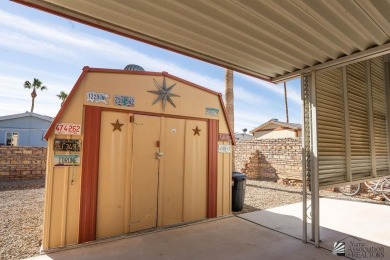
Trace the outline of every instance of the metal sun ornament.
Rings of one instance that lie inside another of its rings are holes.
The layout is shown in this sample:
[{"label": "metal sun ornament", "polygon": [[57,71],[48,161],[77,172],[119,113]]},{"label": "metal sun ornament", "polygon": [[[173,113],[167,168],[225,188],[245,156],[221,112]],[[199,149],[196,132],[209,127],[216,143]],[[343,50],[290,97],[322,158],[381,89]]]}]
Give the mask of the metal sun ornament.
[{"label": "metal sun ornament", "polygon": [[163,109],[165,110],[166,103],[167,101],[176,108],[176,107],[171,98],[172,97],[180,97],[179,95],[171,93],[172,88],[177,84],[175,83],[173,84],[167,88],[166,83],[165,77],[164,77],[162,86],[154,79],[153,78],[154,82],[158,89],[158,91],[147,91],[149,92],[158,95],[158,96],[152,105],[153,105],[159,101],[161,100],[162,102]]}]

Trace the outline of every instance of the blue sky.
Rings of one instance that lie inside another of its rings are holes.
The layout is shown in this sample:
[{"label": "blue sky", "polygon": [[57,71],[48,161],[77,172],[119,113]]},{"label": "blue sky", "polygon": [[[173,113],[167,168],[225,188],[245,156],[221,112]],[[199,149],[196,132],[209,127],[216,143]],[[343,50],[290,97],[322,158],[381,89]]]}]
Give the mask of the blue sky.
[{"label": "blue sky", "polygon": [[[225,69],[220,67],[104,31],[5,0],[0,0],[0,116],[20,113],[30,111],[31,105],[30,90],[22,88],[26,80],[32,81],[35,77],[39,79],[48,87],[47,91],[39,92],[36,99],[34,112],[54,117],[58,112],[61,102],[56,96],[61,90],[69,93],[74,84],[81,73],[84,66],[103,68],[122,69],[128,64],[138,64],[147,71],[159,72],[164,71],[213,90],[224,94],[225,82]],[[242,132],[243,127],[251,130],[272,118],[277,118],[281,121],[285,121],[284,95],[283,84],[276,85],[239,73],[234,73],[235,117],[235,132]],[[287,82],[289,111],[290,122],[299,123],[301,120],[300,79],[296,79]]]}]

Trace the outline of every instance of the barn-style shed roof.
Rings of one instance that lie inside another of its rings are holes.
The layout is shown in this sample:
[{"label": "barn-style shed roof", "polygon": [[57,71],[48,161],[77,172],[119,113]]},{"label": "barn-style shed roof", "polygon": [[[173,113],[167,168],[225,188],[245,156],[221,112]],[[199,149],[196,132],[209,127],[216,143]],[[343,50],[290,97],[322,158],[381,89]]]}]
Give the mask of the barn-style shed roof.
[{"label": "barn-style shed roof", "polygon": [[[113,74],[132,75],[155,76],[163,76],[165,77],[192,87],[208,93],[217,97],[220,103],[221,107],[223,111],[221,111],[225,120],[227,121],[227,114],[222,97],[222,94],[209,89],[186,80],[168,73],[169,72],[151,72],[138,70],[129,70],[125,69],[123,70],[115,69],[97,68],[93,68],[85,66],[82,72],[60,110],[46,133],[45,137],[46,141],[53,134],[55,126],[61,118],[61,117],[66,110],[69,104],[82,83],[88,73],[102,73]],[[229,134],[233,144],[235,144],[235,140],[233,132],[228,124]]]}]

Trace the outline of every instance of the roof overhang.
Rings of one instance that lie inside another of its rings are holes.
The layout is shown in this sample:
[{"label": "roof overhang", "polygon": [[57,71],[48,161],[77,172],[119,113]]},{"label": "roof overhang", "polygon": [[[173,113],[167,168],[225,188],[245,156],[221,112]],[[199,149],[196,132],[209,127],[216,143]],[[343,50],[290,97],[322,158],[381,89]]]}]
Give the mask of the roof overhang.
[{"label": "roof overhang", "polygon": [[270,125],[273,124],[286,129],[297,130],[297,131],[301,130],[301,127],[294,124],[294,125],[284,122],[275,121],[271,119],[271,120],[268,121],[250,131],[248,131],[252,134],[258,131],[267,130],[273,130],[271,129],[264,129],[265,127]]},{"label": "roof overhang", "polygon": [[358,59],[363,59],[385,54],[390,52],[390,1],[349,0],[339,1],[272,0],[254,1],[249,0],[211,1],[173,0],[165,1],[89,0],[79,1],[57,0],[13,0],[20,3],[115,33],[193,57],[272,82],[277,82],[298,76],[305,71],[332,66]]},{"label": "roof overhang", "polygon": [[36,113],[30,112],[24,112],[26,113],[12,114],[13,115],[0,116],[0,121],[8,120],[13,119],[23,118],[28,117],[33,117],[37,118],[50,122],[52,122],[54,118],[48,116],[42,115]]}]

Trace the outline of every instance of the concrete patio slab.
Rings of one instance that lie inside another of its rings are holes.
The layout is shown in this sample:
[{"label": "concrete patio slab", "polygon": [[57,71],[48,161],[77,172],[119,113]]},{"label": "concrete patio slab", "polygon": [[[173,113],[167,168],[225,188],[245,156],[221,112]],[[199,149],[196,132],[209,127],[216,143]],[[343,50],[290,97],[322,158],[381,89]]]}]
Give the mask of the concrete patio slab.
[{"label": "concrete patio slab", "polygon": [[233,216],[226,218],[208,221],[139,235],[100,243],[91,243],[75,248],[32,258],[36,259],[278,259],[303,259],[343,259],[343,257],[333,255],[328,249],[316,248],[311,244],[306,244],[295,238],[272,230],[246,220]]},{"label": "concrete patio slab", "polygon": [[[312,243],[302,243],[302,203],[298,203],[276,208],[243,214],[220,219],[209,220],[193,224],[165,229],[159,229],[149,232],[107,239],[66,248],[58,251],[49,253],[31,259],[180,259],[340,259],[344,258],[331,253],[335,242],[340,241],[344,242],[347,255],[354,259],[390,259],[390,238],[387,234],[390,229],[390,209],[389,205],[384,205],[335,199],[320,198],[321,248],[315,248]],[[309,222],[308,227],[308,238],[311,239],[311,227]],[[373,251],[367,253],[370,247]]]},{"label": "concrete patio slab", "polygon": [[[376,248],[380,247],[384,249],[387,259],[390,259],[390,238],[389,234],[390,228],[390,207],[385,204],[382,205],[378,204],[327,198],[320,198],[320,237],[321,241],[320,246],[329,250],[333,250],[334,242],[345,240],[350,244],[357,241]],[[238,215],[242,218],[269,228],[297,238],[302,239],[303,230],[302,213],[302,203],[296,203],[290,205]],[[309,223],[307,227],[309,240],[312,238],[311,233],[311,220],[307,219]],[[310,216],[310,207],[307,214]],[[307,204],[310,205],[310,200]]]}]

